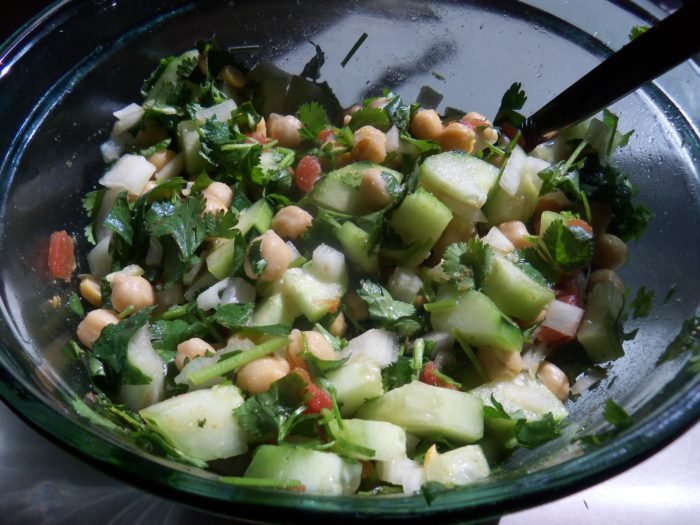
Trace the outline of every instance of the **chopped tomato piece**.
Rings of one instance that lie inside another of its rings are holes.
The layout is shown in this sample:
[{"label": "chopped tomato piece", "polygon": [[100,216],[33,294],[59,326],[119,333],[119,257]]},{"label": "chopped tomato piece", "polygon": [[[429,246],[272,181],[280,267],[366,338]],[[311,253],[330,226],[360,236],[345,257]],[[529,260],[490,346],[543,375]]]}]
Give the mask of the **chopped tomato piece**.
[{"label": "chopped tomato piece", "polygon": [[570,294],[572,295],[566,295],[558,296],[556,300],[581,308],[582,306],[582,302],[580,296],[577,294]]},{"label": "chopped tomato piece", "polygon": [[267,136],[263,133],[259,132],[246,133],[247,138],[246,142],[251,143],[257,143],[263,145],[267,144],[268,140]]},{"label": "chopped tomato piece", "polygon": [[592,227],[585,221],[581,219],[570,219],[566,221],[566,226],[574,228],[580,228],[590,233],[594,232],[593,231]]},{"label": "chopped tomato piece", "polygon": [[295,368],[292,372],[298,374],[306,384],[307,396],[308,398],[306,402],[308,408],[304,413],[319,413],[324,409],[332,410],[333,406],[332,400],[330,394],[325,390],[316,386],[312,381],[307,371],[301,368]]},{"label": "chopped tomato piece", "polygon": [[323,142],[327,142],[331,141],[335,139],[335,135],[333,129],[331,128],[327,128],[322,130],[318,133],[318,139]]},{"label": "chopped tomato piece", "polygon": [[573,341],[575,337],[567,335],[545,326],[539,326],[535,331],[534,335],[537,340],[548,345],[556,345]]},{"label": "chopped tomato piece", "polygon": [[294,180],[297,187],[304,192],[309,192],[314,186],[316,182],[320,179],[322,170],[319,159],[316,156],[308,155],[301,158],[294,172]]},{"label": "chopped tomato piece", "polygon": [[583,307],[583,302],[579,291],[573,278],[566,278],[559,281],[555,287],[555,293],[557,300],[579,307]]},{"label": "chopped tomato piece", "polygon": [[58,231],[51,234],[50,241],[48,259],[48,264],[51,275],[56,279],[62,279],[68,281],[71,279],[72,273],[76,266],[74,251],[74,242],[71,236],[65,231]]},{"label": "chopped tomato piece", "polygon": [[428,362],[424,367],[420,375],[420,381],[433,386],[441,387],[450,389],[457,390],[456,386],[449,383],[440,378],[436,373],[436,371],[439,371],[439,367],[433,362]]}]

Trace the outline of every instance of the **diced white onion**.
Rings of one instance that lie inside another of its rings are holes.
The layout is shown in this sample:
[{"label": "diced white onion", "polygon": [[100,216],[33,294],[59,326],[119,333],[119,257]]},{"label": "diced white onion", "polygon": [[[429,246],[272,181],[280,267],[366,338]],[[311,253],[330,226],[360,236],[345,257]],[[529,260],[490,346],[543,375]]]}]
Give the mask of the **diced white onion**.
[{"label": "diced white onion", "polygon": [[495,249],[503,253],[511,253],[515,248],[511,241],[504,235],[498,227],[494,226],[489,231],[482,239],[485,242]]},{"label": "diced white onion", "polygon": [[520,186],[523,174],[523,168],[527,157],[523,149],[518,146],[515,146],[508,159],[499,182],[499,186],[510,196],[515,196],[517,193]]},{"label": "diced white onion", "polygon": [[229,279],[229,285],[221,292],[220,305],[229,304],[239,304],[254,303],[256,298],[256,288],[243,279],[236,277]]},{"label": "diced white onion", "polygon": [[99,181],[103,186],[110,188],[118,188],[122,190],[126,190],[136,195],[139,195],[148,181],[157,169],[141,155],[124,154],[116,163]]},{"label": "diced white onion", "polygon": [[532,156],[528,156],[524,165],[524,177],[528,177],[533,188],[535,190],[539,193],[543,183],[543,180],[538,175],[539,172],[550,167],[552,165],[545,160]]},{"label": "diced white onion", "polygon": [[584,314],[584,310],[574,305],[555,300],[550,305],[548,309],[542,325],[546,327],[568,336],[574,336],[582,319]]},{"label": "diced white onion", "polygon": [[236,101],[229,99],[211,107],[200,109],[195,113],[195,117],[199,124],[203,124],[208,120],[214,117],[220,122],[226,122],[231,119],[231,114],[237,107]]},{"label": "diced white onion", "polygon": [[206,311],[214,308],[220,304],[222,291],[228,286],[230,281],[229,278],[225,278],[205,290],[197,296],[197,304],[199,308]]},{"label": "diced white onion", "polygon": [[375,464],[378,477],[381,480],[394,485],[398,485],[403,487],[405,493],[412,493],[419,490],[425,481],[425,474],[422,465],[408,458],[402,458],[389,461],[377,461]]},{"label": "diced white onion", "polygon": [[531,345],[524,350],[522,354],[522,368],[528,372],[531,377],[536,377],[539,368],[541,364],[546,358],[549,352],[548,346],[544,344],[539,344],[535,345]]},{"label": "diced white onion", "polygon": [[599,369],[595,368],[585,372],[578,377],[575,383],[570,387],[570,395],[578,395],[587,390],[605,378],[605,372]]},{"label": "diced white onion", "polygon": [[89,253],[87,257],[91,274],[97,277],[105,276],[110,271],[112,264],[112,256],[109,251],[109,247],[111,239],[111,234],[101,239]]},{"label": "diced white onion", "polygon": [[413,303],[423,284],[422,280],[412,271],[398,266],[389,278],[387,285],[389,291],[393,298],[409,303]]},{"label": "diced white onion", "polygon": [[300,258],[301,254],[295,246],[291,241],[286,241],[286,245],[288,246],[292,253],[292,261],[294,261]]},{"label": "diced white onion", "polygon": [[339,282],[343,277],[345,273],[345,259],[342,253],[322,243],[313,251],[312,258],[314,270],[318,276],[325,280],[333,282]]},{"label": "diced white onion", "polygon": [[155,177],[156,181],[161,181],[176,177],[183,171],[185,164],[185,159],[184,154],[181,152],[174,157],[164,166],[156,172]]},{"label": "diced white onion", "polygon": [[123,152],[124,148],[124,143],[118,140],[111,138],[106,141],[100,145],[100,151],[104,162],[107,163],[113,162],[119,158]]},{"label": "diced white onion", "polygon": [[218,280],[213,275],[208,272],[203,272],[192,282],[184,292],[184,296],[187,301],[192,301],[198,293],[215,284]]},{"label": "diced white onion", "polygon": [[400,147],[399,132],[397,126],[392,126],[386,133],[386,153],[392,153],[398,151]]},{"label": "diced white onion", "polygon": [[112,114],[118,119],[113,126],[112,137],[118,136],[132,128],[140,122],[145,112],[143,108],[140,105],[132,103]]},{"label": "diced white onion", "polygon": [[350,356],[352,360],[367,359],[374,362],[381,368],[385,367],[398,360],[400,347],[399,348],[398,338],[395,333],[382,329],[372,329],[351,340],[342,352],[342,357]]}]

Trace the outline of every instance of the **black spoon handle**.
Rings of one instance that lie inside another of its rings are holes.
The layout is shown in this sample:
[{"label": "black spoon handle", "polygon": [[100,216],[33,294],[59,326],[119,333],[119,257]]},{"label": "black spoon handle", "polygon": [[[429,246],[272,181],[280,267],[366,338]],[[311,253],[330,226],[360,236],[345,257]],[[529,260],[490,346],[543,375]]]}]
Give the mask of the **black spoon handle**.
[{"label": "black spoon handle", "polygon": [[700,51],[700,0],[692,0],[678,10],[616,52],[528,118],[520,127],[526,149],[530,150],[538,144],[554,137],[560,130],[577,123],[594,114],[636,89],[645,82],[653,79]]}]

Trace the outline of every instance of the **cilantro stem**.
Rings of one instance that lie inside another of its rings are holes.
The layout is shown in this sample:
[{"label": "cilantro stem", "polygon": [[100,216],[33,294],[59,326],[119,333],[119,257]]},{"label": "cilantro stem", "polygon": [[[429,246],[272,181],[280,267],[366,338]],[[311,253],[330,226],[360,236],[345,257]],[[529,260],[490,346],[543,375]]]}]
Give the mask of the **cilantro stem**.
[{"label": "cilantro stem", "polygon": [[290,489],[304,487],[300,480],[286,479],[260,478],[251,478],[236,476],[222,476],[218,479],[224,483],[235,486],[254,487],[277,488]]},{"label": "cilantro stem", "polygon": [[457,303],[456,299],[447,299],[439,301],[430,303],[423,304],[425,311],[430,312],[437,312],[450,309],[456,307]]},{"label": "cilantro stem", "polygon": [[119,319],[124,319],[129,316],[135,311],[135,307],[133,305],[129,305],[129,306],[122,310],[118,315]]},{"label": "cilantro stem", "polygon": [[567,160],[565,164],[563,169],[563,173],[567,173],[571,168],[576,161],[578,157],[583,150],[588,144],[585,140],[582,140],[574,151]]},{"label": "cilantro stem", "polygon": [[368,33],[364,32],[362,34],[355,43],[349,51],[341,63],[341,67],[344,68],[349,61],[368,37]]},{"label": "cilantro stem", "polygon": [[190,380],[194,385],[198,385],[217,377],[230,373],[238,368],[285,346],[289,343],[289,339],[285,337],[278,337],[265,342],[230,358],[224,359],[209,367],[198,370],[190,375]]},{"label": "cilantro stem", "polygon": [[471,347],[457,330],[453,330],[452,335],[462,348],[465,353],[480,376],[485,382],[489,382],[489,379],[482,366]]},{"label": "cilantro stem", "polygon": [[413,370],[412,379],[417,380],[423,367],[423,358],[425,347],[425,341],[421,338],[419,338],[414,341],[413,351],[412,366]]},{"label": "cilantro stem", "polygon": [[438,368],[434,368],[432,372],[436,377],[446,383],[454,386],[457,388],[461,389],[462,385],[458,382],[442,372]]},{"label": "cilantro stem", "polygon": [[183,317],[188,313],[188,305],[179,305],[170,308],[158,316],[155,317],[154,320],[171,320]]}]

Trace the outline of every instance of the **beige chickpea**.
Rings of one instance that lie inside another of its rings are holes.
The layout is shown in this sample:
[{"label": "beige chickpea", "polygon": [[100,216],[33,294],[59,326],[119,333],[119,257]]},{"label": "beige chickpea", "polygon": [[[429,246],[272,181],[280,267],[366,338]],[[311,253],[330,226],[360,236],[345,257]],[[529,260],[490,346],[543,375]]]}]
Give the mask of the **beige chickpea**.
[{"label": "beige chickpea", "polygon": [[386,135],[378,129],[368,125],[362,127],[355,131],[354,135],[353,144],[352,155],[355,160],[362,160],[372,162],[379,164],[383,162],[386,158],[386,150],[387,144]]},{"label": "beige chickpea", "polygon": [[336,337],[342,337],[346,333],[348,325],[344,315],[341,311],[336,317],[333,322],[329,328],[329,332]]},{"label": "beige chickpea", "polygon": [[118,324],[120,320],[116,313],[110,310],[103,309],[91,310],[80,323],[77,328],[76,334],[80,342],[88,348],[92,348],[93,343],[98,339],[103,329],[107,326],[113,324]]},{"label": "beige chickpea", "polygon": [[545,359],[540,366],[537,373],[537,377],[544,383],[546,387],[562,401],[566,401],[569,396],[569,381],[567,376],[560,368]]},{"label": "beige chickpea", "polygon": [[444,128],[440,117],[436,111],[432,109],[427,110],[419,110],[414,116],[410,125],[410,130],[413,135],[419,139],[436,140],[441,134]]},{"label": "beige chickpea", "polygon": [[156,172],[160,170],[167,164],[176,156],[176,152],[172,150],[168,149],[157,151],[150,156],[147,159],[152,165],[156,167]]},{"label": "beige chickpea", "polygon": [[306,368],[306,363],[303,357],[304,350],[307,350],[316,357],[323,360],[335,360],[337,356],[328,340],[321,334],[315,331],[307,331],[301,332],[295,328],[290,334],[290,343],[286,348],[286,356],[287,360],[292,367],[302,368]]},{"label": "beige chickpea", "polygon": [[182,370],[187,363],[188,362],[198,357],[202,357],[208,354],[214,354],[215,350],[209,343],[199,338],[192,338],[178,344],[174,362],[178,370]]},{"label": "beige chickpea", "polygon": [[474,150],[479,151],[483,150],[488,144],[494,144],[498,139],[498,133],[493,127],[492,123],[483,115],[476,112],[469,112],[460,120],[475,131],[476,139]]},{"label": "beige chickpea", "polygon": [[138,276],[126,275],[122,273],[117,273],[114,277],[112,284],[111,302],[116,311],[121,312],[131,305],[137,311],[156,303],[155,293],[153,287],[145,278]]},{"label": "beige chickpea", "polygon": [[367,303],[354,292],[349,292],[345,295],[344,302],[347,309],[346,311],[352,320],[356,321],[363,321],[368,319],[369,315]]},{"label": "beige chickpea", "polygon": [[226,184],[219,182],[212,182],[209,186],[202,191],[202,195],[205,201],[205,213],[211,213],[226,212],[230,207],[233,197],[233,190]]},{"label": "beige chickpea", "polygon": [[286,244],[273,230],[268,230],[263,235],[258,237],[251,244],[251,248],[258,241],[260,241],[260,255],[265,261],[265,267],[261,275],[256,274],[250,262],[251,250],[250,247],[244,263],[244,270],[247,276],[252,279],[260,279],[263,281],[274,281],[279,279],[292,262],[294,257],[292,250]]},{"label": "beige chickpea", "polygon": [[626,243],[617,236],[603,232],[597,239],[594,255],[592,261],[594,267],[598,268],[615,269],[621,266],[626,262],[628,249]]},{"label": "beige chickpea", "polygon": [[587,290],[590,291],[595,285],[610,281],[615,287],[621,291],[624,291],[624,284],[621,278],[613,271],[609,269],[599,269],[592,272],[589,277],[587,283]]},{"label": "beige chickpea", "polygon": [[513,244],[516,249],[522,249],[531,246],[531,243],[527,237],[529,233],[525,224],[521,221],[514,221],[505,222],[498,225],[498,228],[509,241]]},{"label": "beige chickpea", "polygon": [[392,201],[391,196],[387,190],[385,181],[380,170],[375,168],[370,168],[363,171],[359,189],[361,200],[365,206],[369,211],[377,211],[387,206]]},{"label": "beige chickpea", "polygon": [[245,76],[239,69],[232,65],[227,65],[222,68],[219,74],[220,78],[229,86],[237,89],[245,87],[247,81]]},{"label": "beige chickpea", "polygon": [[460,150],[468,153],[472,153],[474,149],[476,138],[476,134],[474,130],[460,122],[453,122],[448,124],[438,138],[441,148],[445,151],[449,151]]},{"label": "beige chickpea", "polygon": [[297,206],[286,206],[278,211],[272,220],[271,227],[281,238],[296,239],[302,236],[311,224],[313,220],[313,216],[303,209]]},{"label": "beige chickpea", "polygon": [[505,381],[510,380],[517,376],[522,370],[522,359],[520,353],[493,348],[480,348],[477,352],[477,357],[488,377],[492,381]]},{"label": "beige chickpea", "polygon": [[79,288],[80,294],[83,298],[93,306],[100,307],[102,303],[101,287],[99,282],[93,275],[86,275],[81,277]]},{"label": "beige chickpea", "polygon": [[238,370],[236,380],[237,386],[251,394],[256,394],[266,392],[270,387],[272,383],[285,376],[290,372],[291,368],[286,360],[275,355],[262,357],[245,365]]},{"label": "beige chickpea", "polygon": [[272,113],[267,122],[267,129],[270,137],[278,141],[278,144],[283,147],[293,148],[298,147],[301,143],[301,136],[299,131],[302,126],[301,121],[295,117],[290,115],[285,116]]}]

